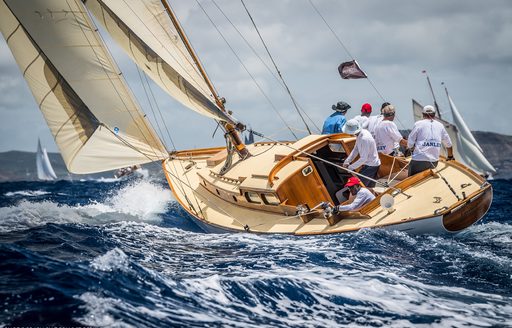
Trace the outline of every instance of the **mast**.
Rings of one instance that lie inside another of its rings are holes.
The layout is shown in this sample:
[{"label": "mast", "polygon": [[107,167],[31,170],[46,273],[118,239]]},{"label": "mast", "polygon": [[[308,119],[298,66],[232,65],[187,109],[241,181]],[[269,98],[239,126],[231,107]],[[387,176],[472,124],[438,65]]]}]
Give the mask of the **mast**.
[{"label": "mast", "polygon": [[437,102],[435,96],[430,80],[429,76],[426,71],[427,70],[423,70],[422,73],[424,73],[426,76],[429,87],[434,101],[434,105],[438,114],[440,119],[442,119],[441,115],[441,111],[440,110]]},{"label": "mast", "polygon": [[[186,48],[198,68],[200,73],[205,81],[214,98],[217,105],[223,111],[229,114],[225,109],[224,102],[220,99],[215,90],[212,83],[206,73],[206,72],[191,45],[177,18],[166,0],[160,0],[175,27],[179,35],[183,41]],[[236,128],[244,128],[243,124],[239,123],[219,121],[219,123],[228,134],[236,149],[236,150],[242,159],[249,157],[250,154],[242,140]]]}]

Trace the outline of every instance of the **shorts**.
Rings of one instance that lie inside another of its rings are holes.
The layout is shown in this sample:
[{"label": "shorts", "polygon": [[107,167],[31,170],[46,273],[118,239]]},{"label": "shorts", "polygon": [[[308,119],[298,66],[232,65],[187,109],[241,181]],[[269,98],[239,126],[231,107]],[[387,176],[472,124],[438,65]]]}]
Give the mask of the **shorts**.
[{"label": "shorts", "polygon": [[438,166],[438,161],[433,162],[425,161],[421,161],[411,160],[409,166],[408,175],[411,176],[429,169],[432,169]]}]

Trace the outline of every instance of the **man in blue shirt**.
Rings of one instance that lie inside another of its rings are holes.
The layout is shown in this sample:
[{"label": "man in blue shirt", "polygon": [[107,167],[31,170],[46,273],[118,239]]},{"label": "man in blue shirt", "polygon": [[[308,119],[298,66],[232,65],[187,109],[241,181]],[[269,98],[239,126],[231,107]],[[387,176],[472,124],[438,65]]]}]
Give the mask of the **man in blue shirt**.
[{"label": "man in blue shirt", "polygon": [[341,133],[346,121],[345,115],[346,111],[352,107],[345,102],[341,101],[336,104],[337,105],[332,105],[332,109],[336,111],[326,119],[323,126],[322,130],[322,134],[328,134]]}]

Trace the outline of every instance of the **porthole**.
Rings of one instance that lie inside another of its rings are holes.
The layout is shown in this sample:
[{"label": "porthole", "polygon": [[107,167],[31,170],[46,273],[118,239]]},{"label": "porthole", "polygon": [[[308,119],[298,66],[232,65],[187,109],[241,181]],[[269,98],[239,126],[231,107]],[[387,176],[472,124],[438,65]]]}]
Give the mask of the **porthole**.
[{"label": "porthole", "polygon": [[306,166],[306,167],[302,169],[302,173],[305,177],[306,176],[312,173],[313,171],[312,167],[310,166]]},{"label": "porthole", "polygon": [[248,202],[250,203],[254,203],[259,204],[261,203],[261,199],[258,193],[250,191],[246,192],[245,191],[245,196]]},{"label": "porthole", "polygon": [[265,193],[261,195],[261,197],[264,203],[268,205],[272,205],[275,206],[280,204],[279,198],[274,194],[270,193]]}]

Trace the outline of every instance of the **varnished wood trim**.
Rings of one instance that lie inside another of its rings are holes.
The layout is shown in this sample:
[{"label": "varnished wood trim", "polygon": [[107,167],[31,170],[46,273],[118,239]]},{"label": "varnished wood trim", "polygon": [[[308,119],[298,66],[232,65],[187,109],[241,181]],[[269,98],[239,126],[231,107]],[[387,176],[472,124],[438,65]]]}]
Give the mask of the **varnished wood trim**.
[{"label": "varnished wood trim", "polygon": [[461,207],[453,207],[454,210],[443,216],[443,224],[448,231],[456,232],[465,229],[482,218],[486,213],[490,207],[492,202],[492,188],[490,187],[484,191],[482,195],[473,201],[469,202],[470,198],[465,201]]},{"label": "varnished wood trim", "polygon": [[218,153],[218,152],[226,149],[226,147],[216,147],[212,148],[203,148],[199,149],[183,150],[172,152],[169,154],[178,157],[185,156],[189,157],[190,156],[211,155]]},{"label": "varnished wood trim", "polygon": [[328,143],[329,137],[326,135],[324,138],[316,139],[310,142],[298,149],[289,154],[280,160],[271,170],[268,177],[268,182],[271,187],[275,178],[276,174],[284,167],[292,161],[293,161],[296,156],[308,151],[311,147],[316,147],[325,143]]}]

